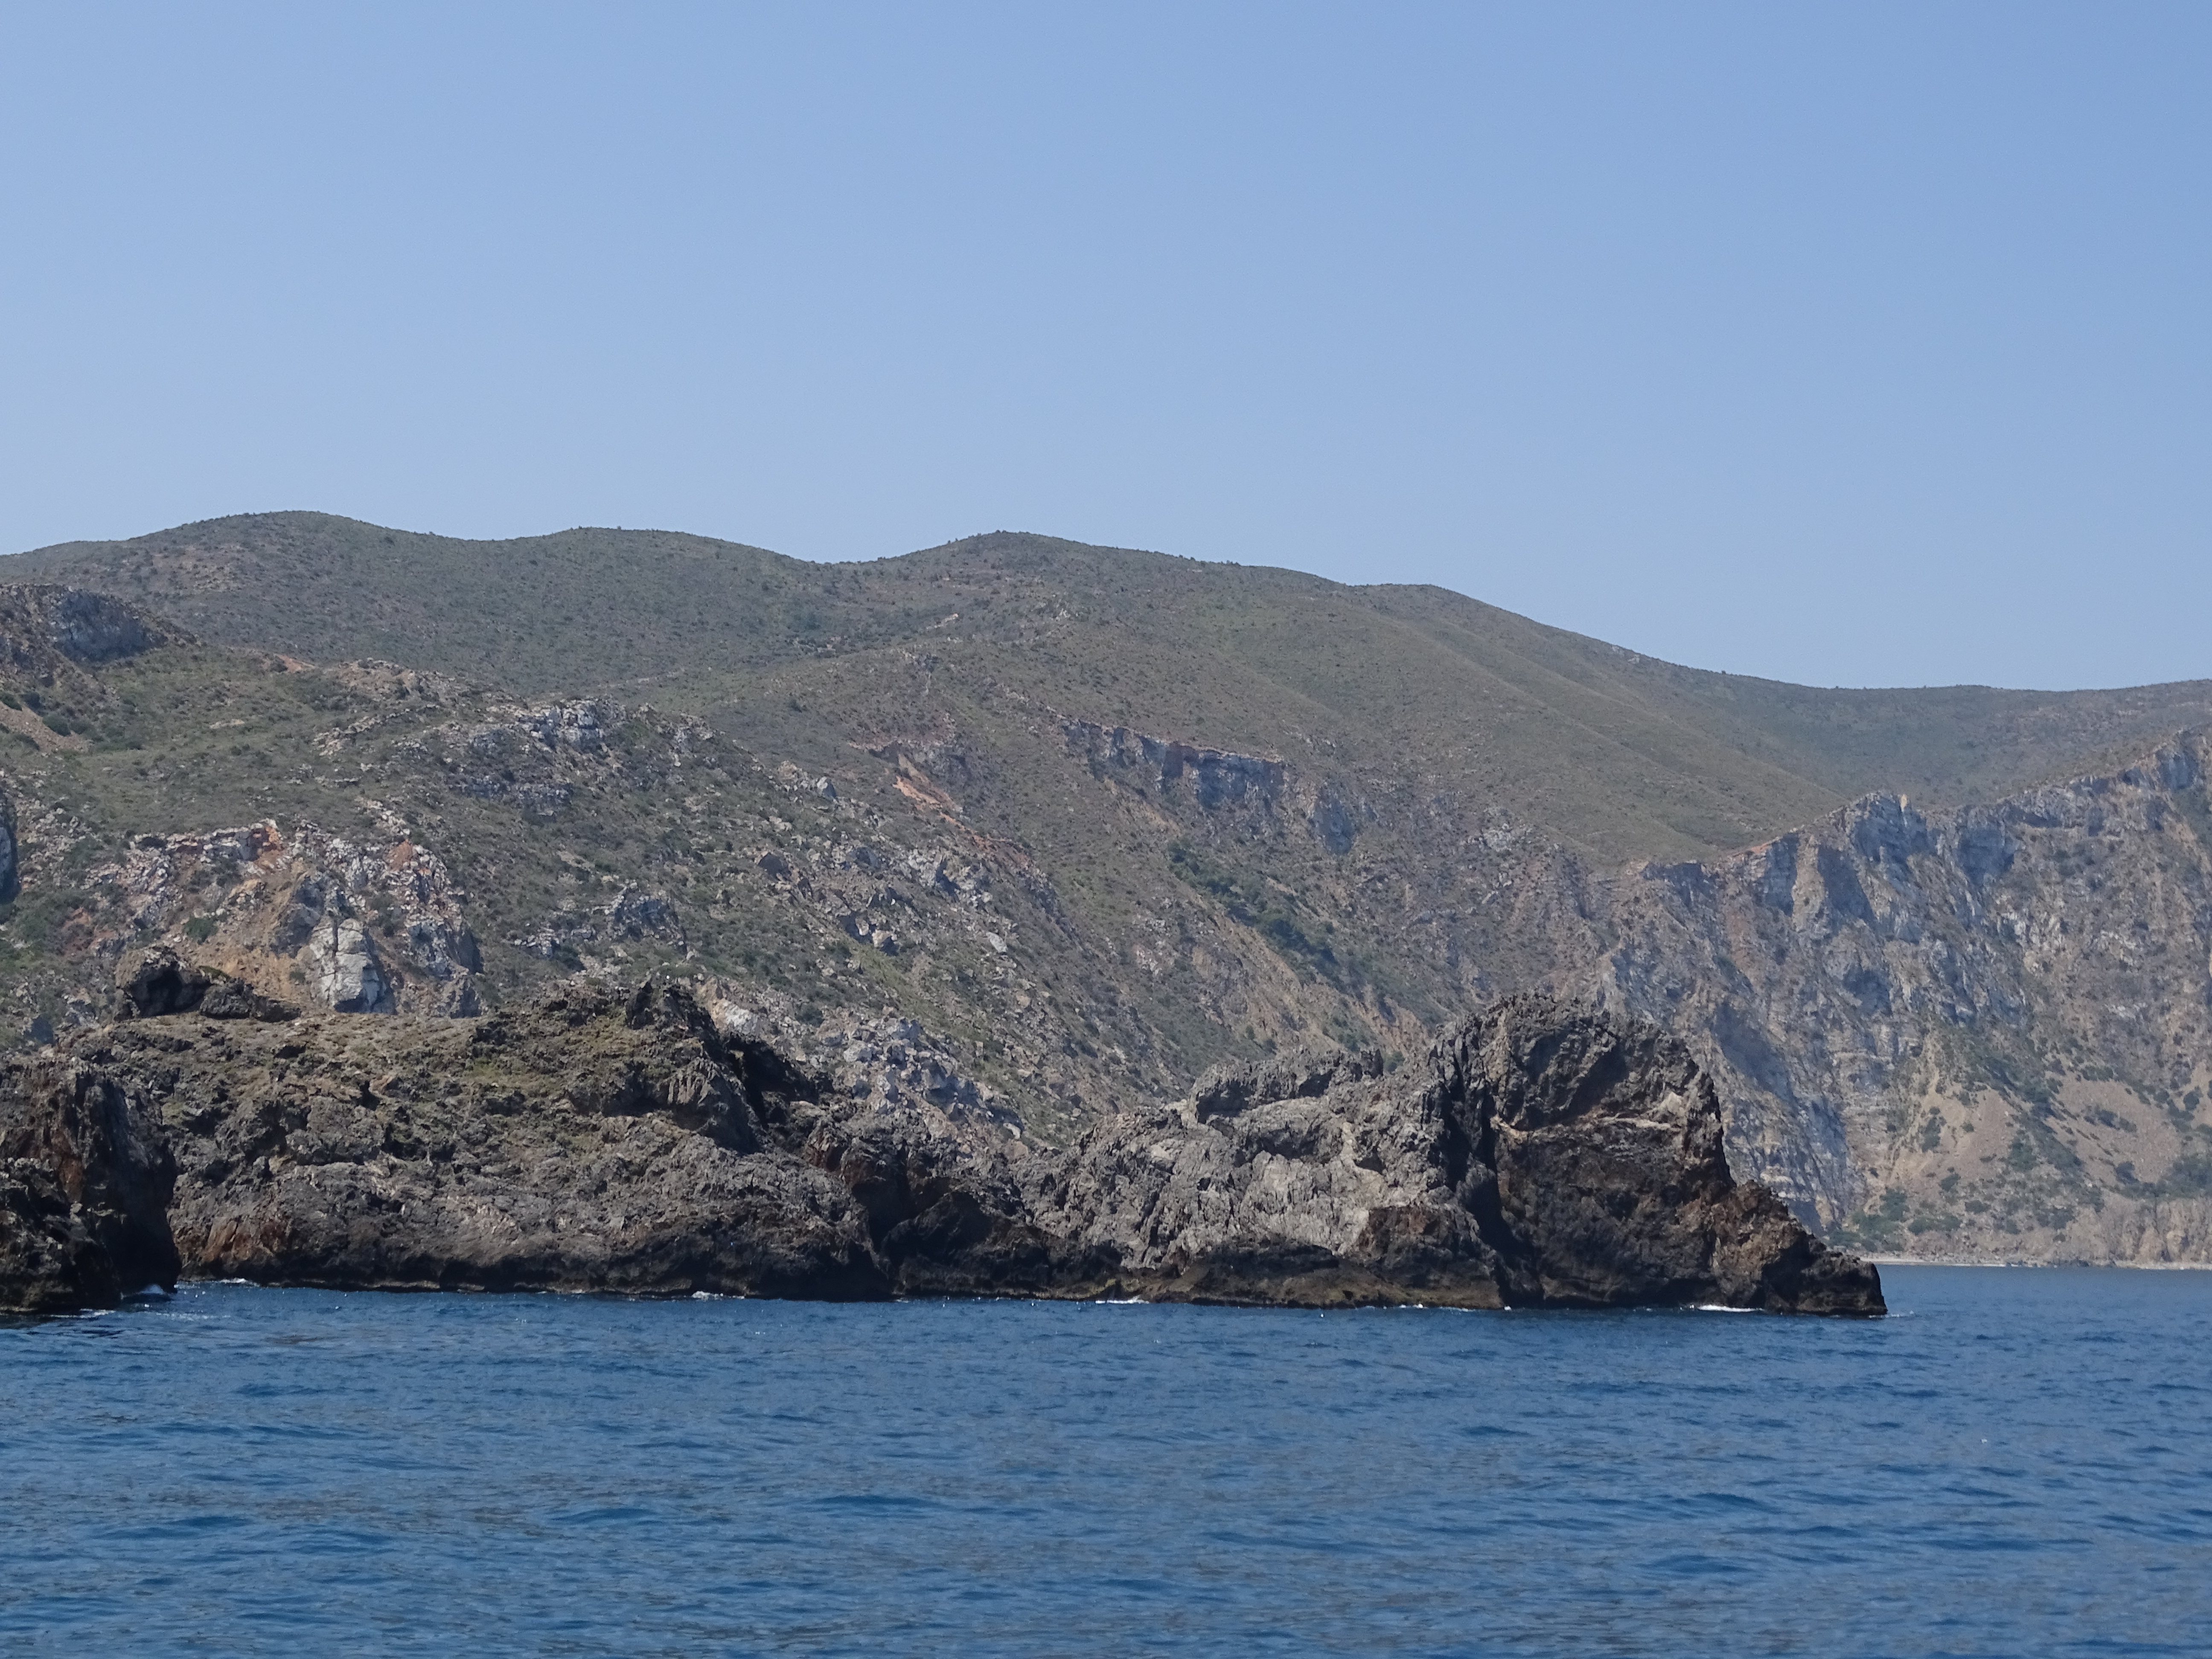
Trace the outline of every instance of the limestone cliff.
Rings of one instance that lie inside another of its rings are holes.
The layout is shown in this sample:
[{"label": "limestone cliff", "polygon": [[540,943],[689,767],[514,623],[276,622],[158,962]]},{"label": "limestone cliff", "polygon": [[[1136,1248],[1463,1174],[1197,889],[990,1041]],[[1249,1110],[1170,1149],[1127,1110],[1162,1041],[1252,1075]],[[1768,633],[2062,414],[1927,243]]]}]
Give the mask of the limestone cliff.
[{"label": "limestone cliff", "polygon": [[[1076,551],[989,538],[955,557],[873,573],[905,597],[889,611],[852,593],[851,633],[763,646],[757,677],[566,684],[550,671],[530,696],[377,659],[329,663],[200,644],[118,601],[61,587],[0,589],[0,1039],[29,1050],[117,1016],[152,950],[225,990],[216,1006],[447,1017],[672,975],[873,1108],[920,1103],[961,1136],[1065,1148],[1109,1118],[1186,1094],[1200,1073],[1328,1040],[1411,1062],[1473,1007],[1533,989],[1678,1028],[1714,1077],[1737,1174],[1768,1182],[1804,1219],[1869,1247],[2030,1259],[2205,1259],[2212,1138],[2196,1126],[2208,1073],[2203,743],[2183,738],[2135,765],[1965,808],[1961,781],[2039,777],[2201,705],[2212,686],[2104,694],[1831,694],[1694,675],[1537,630],[1500,656],[1415,596],[1250,587],[1232,605],[1197,570],[1164,569],[1193,603],[1164,611],[1127,583],[1156,564],[1112,561],[1065,592],[1038,573]],[[1939,779],[1950,805],[1888,794],[1840,804],[1870,775]]]},{"label": "limestone cliff", "polygon": [[1870,796],[1802,830],[1721,860],[1640,866],[1605,889],[1610,944],[1584,983],[1604,1003],[1662,1021],[1698,1042],[1729,1104],[1733,1157],[1830,1226],[1880,1248],[1953,1255],[2157,1261],[2212,1260],[2212,1115],[2199,1110],[2212,1073],[2212,814],[2206,806],[2207,735],[2179,736],[2118,771],[2040,788],[1990,805],[1927,814],[1898,796]]}]

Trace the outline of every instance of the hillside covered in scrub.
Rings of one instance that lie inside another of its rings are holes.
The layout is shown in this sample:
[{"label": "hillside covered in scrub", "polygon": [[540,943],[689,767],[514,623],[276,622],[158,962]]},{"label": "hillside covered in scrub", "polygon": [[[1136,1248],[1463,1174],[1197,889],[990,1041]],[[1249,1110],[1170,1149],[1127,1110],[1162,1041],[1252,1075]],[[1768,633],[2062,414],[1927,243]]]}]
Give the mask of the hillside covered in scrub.
[{"label": "hillside covered in scrub", "polygon": [[157,941],[281,1000],[349,1013],[470,1014],[581,982],[686,978],[732,1030],[773,1031],[827,1074],[1057,1145],[1108,1110],[1180,1097],[1206,1068],[1322,1039],[1401,1058],[1502,993],[1530,988],[1660,1019],[1692,1042],[1718,1084],[1737,1173],[1768,1181],[1809,1221],[1869,1246],[1931,1254],[2139,1260],[2206,1257],[2212,872],[2203,785],[2212,683],[2080,693],[1819,690],[1671,666],[1431,588],[1351,588],[1292,573],[1000,534],[870,564],[821,567],[702,538],[606,530],[473,544],[290,513],[212,522],[116,544],[74,544],[0,561],[0,769],[9,1032],[26,1045],[112,1012],[118,970]]}]

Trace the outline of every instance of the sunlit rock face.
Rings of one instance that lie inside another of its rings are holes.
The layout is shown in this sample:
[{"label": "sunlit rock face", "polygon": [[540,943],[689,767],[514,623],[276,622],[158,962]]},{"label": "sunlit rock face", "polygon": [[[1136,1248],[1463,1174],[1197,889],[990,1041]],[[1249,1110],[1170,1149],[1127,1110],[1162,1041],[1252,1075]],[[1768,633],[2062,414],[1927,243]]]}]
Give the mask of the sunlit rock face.
[{"label": "sunlit rock face", "polygon": [[461,894],[442,860],[399,829],[383,844],[329,835],[306,823],[286,832],[267,822],[199,835],[140,837],[121,862],[94,869],[87,884],[101,903],[88,916],[83,947],[115,964],[118,981],[135,970],[138,951],[157,942],[198,967],[226,975],[265,996],[340,1012],[465,1014],[476,1011],[479,949],[461,911]]},{"label": "sunlit rock face", "polygon": [[2043,787],[1992,805],[1928,814],[1898,796],[1871,796],[1773,842],[1705,864],[1638,866],[1606,890],[1605,919],[1615,939],[1585,981],[1594,1000],[1664,1023],[1692,1041],[1711,1069],[1727,1113],[1735,1167],[1767,1181],[1807,1218],[1886,1250],[2009,1259],[2201,1261],[2212,1254],[2212,1115],[2200,1109],[2212,1079],[2212,819],[2206,800],[2207,738],[2185,733],[2117,772]]}]

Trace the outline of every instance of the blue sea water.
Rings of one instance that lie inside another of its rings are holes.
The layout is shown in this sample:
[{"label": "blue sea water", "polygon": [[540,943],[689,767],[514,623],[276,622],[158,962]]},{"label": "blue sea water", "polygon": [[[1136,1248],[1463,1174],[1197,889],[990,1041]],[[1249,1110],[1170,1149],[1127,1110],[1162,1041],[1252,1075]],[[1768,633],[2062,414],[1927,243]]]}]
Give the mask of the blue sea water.
[{"label": "blue sea water", "polygon": [[1891,1268],[1889,1320],[1844,1322],[1713,1313],[1278,1312],[1160,1306],[957,1303],[867,1306],[516,1297],[354,1295],[209,1285],[118,1314],[0,1328],[0,1651],[102,1653],[1817,1654],[2208,1654],[2212,1639],[2212,1274]]}]

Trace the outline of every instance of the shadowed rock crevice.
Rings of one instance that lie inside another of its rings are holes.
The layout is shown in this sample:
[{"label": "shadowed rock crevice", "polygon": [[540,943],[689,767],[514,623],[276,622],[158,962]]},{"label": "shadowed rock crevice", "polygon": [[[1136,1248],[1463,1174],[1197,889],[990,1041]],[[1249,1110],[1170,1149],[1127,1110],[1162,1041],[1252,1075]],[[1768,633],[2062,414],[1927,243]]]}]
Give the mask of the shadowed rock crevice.
[{"label": "shadowed rock crevice", "polygon": [[209,1018],[249,1018],[277,1022],[296,1018],[299,1008],[262,994],[222,971],[183,963],[173,951],[159,947],[146,951],[118,989],[125,1017],[145,1018],[196,1012]]},{"label": "shadowed rock crevice", "polygon": [[173,1288],[181,1264],[165,1213],[175,1184],[176,1167],[157,1118],[145,1098],[94,1066],[49,1055],[0,1063],[0,1312],[39,1314],[114,1305],[136,1291]]}]

